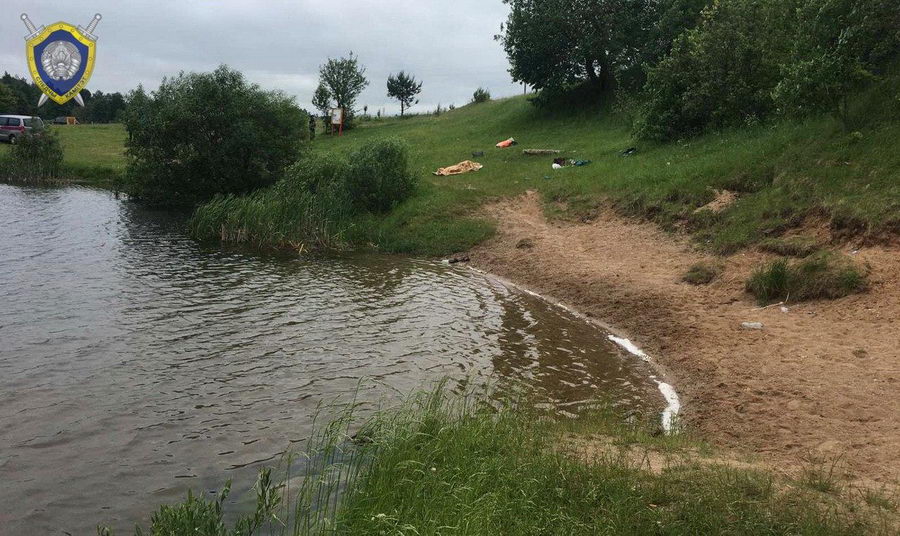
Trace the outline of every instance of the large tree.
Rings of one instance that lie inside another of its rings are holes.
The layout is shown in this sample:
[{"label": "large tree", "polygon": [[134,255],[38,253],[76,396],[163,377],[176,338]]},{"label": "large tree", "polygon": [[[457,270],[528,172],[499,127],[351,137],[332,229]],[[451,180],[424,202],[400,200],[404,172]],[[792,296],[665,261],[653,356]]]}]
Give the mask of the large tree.
[{"label": "large tree", "polygon": [[404,71],[400,71],[397,75],[389,75],[387,82],[387,91],[388,96],[399,101],[401,106],[401,116],[405,115],[405,110],[412,106],[417,95],[421,92],[422,86],[422,81],[416,81],[414,77],[405,73]]},{"label": "large tree", "polygon": [[648,25],[646,20],[648,0],[503,0],[512,7],[509,17],[499,38],[503,44],[511,64],[510,72],[516,81],[523,82],[538,89],[556,89],[586,81],[594,82],[600,89],[605,90],[613,88],[617,68],[627,67],[639,60],[634,51],[647,39]]},{"label": "large tree", "polygon": [[339,108],[344,109],[345,117],[345,127],[352,127],[352,119],[355,114],[355,105],[359,96],[369,83],[365,76],[365,68],[359,65],[358,58],[351,52],[347,58],[330,59],[320,67],[320,84],[326,88]]}]

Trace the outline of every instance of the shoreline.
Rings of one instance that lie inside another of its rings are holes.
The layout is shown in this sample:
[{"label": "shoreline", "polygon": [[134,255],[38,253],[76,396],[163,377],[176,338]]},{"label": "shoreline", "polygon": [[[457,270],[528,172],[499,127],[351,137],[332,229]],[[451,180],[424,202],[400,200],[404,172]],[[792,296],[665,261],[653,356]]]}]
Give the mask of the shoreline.
[{"label": "shoreline", "polygon": [[[900,305],[900,251],[890,246],[849,248],[861,261],[872,265],[874,284],[870,292],[837,300],[789,304],[788,309],[758,307],[744,292],[743,283],[756,265],[772,256],[750,250],[719,259],[699,250],[684,236],[667,234],[653,224],[626,220],[608,211],[588,223],[547,221],[538,193],[529,192],[519,197],[497,201],[482,208],[480,214],[497,222],[497,236],[468,251],[472,267],[560,305],[656,357],[666,378],[676,378],[685,423],[714,445],[736,453],[766,456],[776,473],[797,474],[814,464],[836,463],[846,479],[865,485],[896,487],[900,481],[900,403],[893,394],[900,380],[900,350],[896,343]],[[680,277],[691,263],[716,259],[726,266],[722,277],[710,285],[697,287],[681,283]],[[762,322],[763,330],[745,329],[743,321]],[[810,227],[802,232],[821,231]]]},{"label": "shoreline", "polygon": [[569,314],[606,332],[607,338],[627,354],[637,357],[649,365],[653,373],[648,377],[656,383],[659,391],[666,405],[660,413],[660,424],[664,433],[670,434],[676,431],[677,419],[683,407],[682,401],[674,385],[675,381],[669,371],[657,360],[651,357],[637,346],[620,330],[598,319],[586,315],[562,301],[550,296],[540,294],[509,279],[483,270],[475,266],[468,265],[467,268],[485,277],[495,280],[503,285],[537,298],[551,306],[561,309]]}]

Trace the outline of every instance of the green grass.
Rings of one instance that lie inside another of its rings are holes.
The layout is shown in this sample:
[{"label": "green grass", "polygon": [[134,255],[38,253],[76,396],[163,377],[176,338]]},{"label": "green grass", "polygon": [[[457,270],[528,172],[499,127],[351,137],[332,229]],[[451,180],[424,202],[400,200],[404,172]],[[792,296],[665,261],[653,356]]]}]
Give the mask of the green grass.
[{"label": "green grass", "polygon": [[747,290],[756,297],[761,305],[777,302],[796,302],[819,299],[835,299],[866,290],[868,283],[867,270],[859,267],[848,258],[834,253],[823,252],[814,256],[790,263],[785,259],[779,259],[757,269],[746,284]]},{"label": "green grass", "polygon": [[783,256],[802,258],[807,257],[821,250],[821,245],[814,240],[809,238],[799,237],[780,239],[776,238],[763,240],[759,245],[761,250]]},{"label": "green grass", "polygon": [[[440,389],[413,397],[399,408],[384,412],[365,422],[351,440],[348,413],[324,429],[303,458],[311,461],[310,469],[281,488],[264,472],[257,486],[257,511],[237,523],[266,530],[265,534],[553,535],[673,535],[708,534],[775,535],[890,534],[891,512],[877,505],[867,507],[863,495],[843,494],[829,484],[824,492],[821,478],[813,486],[776,477],[762,470],[715,463],[714,454],[686,436],[657,436],[638,425],[625,425],[611,413],[600,411],[572,421],[557,421],[516,406],[489,405],[476,398],[459,398]],[[204,535],[253,534],[255,530],[231,532],[222,521],[221,501],[190,499],[181,505],[162,507],[155,516],[152,534],[197,534],[197,527],[211,527]],[[589,429],[597,443],[626,448],[591,457],[578,454],[565,439]],[[620,454],[642,450],[679,461],[657,471],[644,470],[640,456]]]},{"label": "green grass", "polygon": [[[97,125],[50,126],[58,134],[64,151],[63,172],[72,182],[89,184],[104,187],[116,187],[125,167],[124,147],[126,133],[123,125],[119,124]],[[9,154],[10,144],[0,143],[0,160]]]},{"label": "green grass", "polygon": [[702,262],[692,265],[687,272],[683,275],[682,280],[687,283],[694,285],[705,285],[710,283],[718,277],[722,271],[722,266],[715,264],[706,262]]},{"label": "green grass", "polygon": [[[460,108],[440,115],[368,122],[340,137],[319,136],[312,147],[317,151],[347,152],[383,136],[398,136],[409,141],[414,169],[425,184],[420,193],[388,216],[365,222],[356,236],[359,243],[374,243],[385,251],[442,254],[464,249],[491,235],[491,224],[474,218],[475,210],[487,200],[515,195],[529,189],[541,191],[547,201],[564,201],[566,209],[553,208],[553,216],[575,219],[591,218],[602,204],[611,203],[621,214],[654,220],[667,229],[684,228],[694,233],[700,243],[717,253],[729,253],[767,238],[777,237],[811,215],[826,215],[836,232],[877,238],[900,231],[900,124],[890,122],[875,124],[858,135],[846,135],[832,119],[824,118],[728,131],[671,144],[634,142],[627,122],[601,109],[555,113],[535,108],[523,98],[511,98]],[[590,166],[551,171],[552,157],[522,156],[522,148],[560,149],[565,157],[593,160]],[[485,165],[481,171],[456,177],[432,177],[431,171],[472,157],[472,151],[484,151],[486,155],[474,159]],[[722,212],[694,211],[714,199],[714,189],[727,189],[741,194],[737,202]],[[494,149],[495,142],[514,136],[521,145],[508,149]],[[638,150],[634,156],[623,158],[618,153],[634,145]]]}]

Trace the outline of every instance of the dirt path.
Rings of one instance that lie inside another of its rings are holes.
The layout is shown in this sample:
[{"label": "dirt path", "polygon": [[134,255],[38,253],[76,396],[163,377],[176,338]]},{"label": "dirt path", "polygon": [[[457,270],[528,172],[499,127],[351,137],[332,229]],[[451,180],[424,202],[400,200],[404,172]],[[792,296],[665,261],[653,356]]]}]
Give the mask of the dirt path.
[{"label": "dirt path", "polygon": [[[685,239],[666,234],[651,224],[628,222],[608,213],[587,224],[550,223],[544,218],[537,194],[531,193],[484,208],[498,223],[498,236],[469,253],[474,265],[555,298],[587,314],[616,326],[669,369],[685,404],[683,416],[691,426],[720,446],[763,455],[777,468],[792,472],[813,460],[826,461],[841,457],[850,478],[860,482],[897,485],[900,475],[900,249],[865,248],[854,257],[872,265],[872,288],[868,293],[833,301],[790,305],[787,314],[777,307],[760,310],[742,287],[753,267],[767,256],[751,251],[724,259],[725,274],[709,286],[694,287],[679,280],[691,265],[706,258]],[[742,322],[763,322],[764,330],[742,329]]]}]

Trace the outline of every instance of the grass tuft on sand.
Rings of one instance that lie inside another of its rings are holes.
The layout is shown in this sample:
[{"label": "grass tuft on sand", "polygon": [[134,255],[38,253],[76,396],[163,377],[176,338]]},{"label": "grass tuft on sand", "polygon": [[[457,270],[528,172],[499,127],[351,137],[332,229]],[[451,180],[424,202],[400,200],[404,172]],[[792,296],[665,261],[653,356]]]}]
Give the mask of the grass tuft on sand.
[{"label": "grass tuft on sand", "polygon": [[824,252],[792,263],[785,259],[778,259],[757,269],[748,281],[746,287],[748,292],[754,295],[761,305],[779,302],[796,302],[820,299],[835,299],[866,290],[868,286],[868,270],[858,266],[847,257],[836,253]]}]

